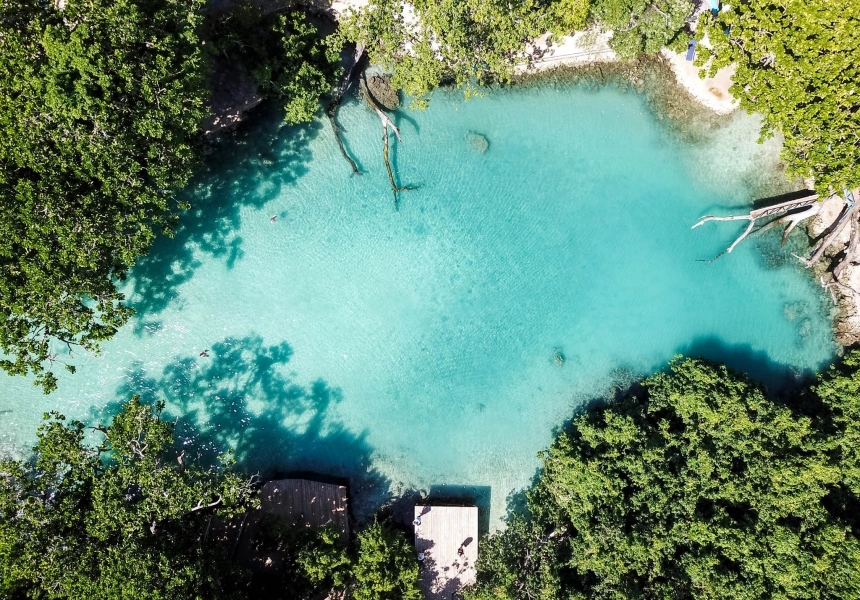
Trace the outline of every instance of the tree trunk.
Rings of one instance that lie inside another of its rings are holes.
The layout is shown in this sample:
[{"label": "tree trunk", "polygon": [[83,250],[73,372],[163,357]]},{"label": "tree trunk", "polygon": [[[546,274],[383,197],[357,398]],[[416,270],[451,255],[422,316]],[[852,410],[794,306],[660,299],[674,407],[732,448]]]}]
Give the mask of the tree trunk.
[{"label": "tree trunk", "polygon": [[342,138],[340,129],[336,121],[336,114],[345,94],[349,87],[358,66],[361,63],[365,53],[365,45],[357,45],[355,49],[350,63],[345,70],[341,83],[326,110],[329,120],[341,153],[351,166],[354,174],[361,175],[356,163],[349,155],[346,149]]},{"label": "tree trunk", "polygon": [[[832,245],[839,235],[849,224],[856,225],[855,215],[858,208],[857,204],[853,204],[844,211],[830,232],[813,252],[810,258],[803,261],[807,268],[813,266],[821,257],[824,253],[826,249]],[[851,235],[853,236],[853,230]]]},{"label": "tree trunk", "polygon": [[[856,190],[844,192],[844,205],[837,219],[824,230],[821,241],[813,250],[808,258],[795,255],[807,268],[814,266],[821,258],[837,241],[844,230],[849,227],[849,239],[843,250],[837,254],[830,267],[831,281],[822,280],[822,286],[830,291],[839,290],[843,296],[850,298],[860,309],[860,293],[842,280],[842,276],[847,266],[854,264],[860,244],[860,204],[855,202],[855,197],[860,196],[860,190]],[[757,219],[767,216],[779,216],[761,228],[757,232],[765,231],[777,225],[787,224],[782,240],[783,245],[789,234],[799,223],[821,212],[821,205],[818,201],[818,195],[810,191],[810,195],[797,199],[754,210],[744,215],[733,215],[724,217],[706,216],[699,220],[692,228],[698,227],[708,221],[749,220],[749,226],[727,249],[716,256],[713,260],[731,251],[753,231]]]},{"label": "tree trunk", "polygon": [[399,192],[417,189],[410,186],[398,186],[395,179],[389,156],[389,140],[388,127],[392,129],[401,143],[402,139],[399,130],[386,114],[375,102],[371,94],[367,94],[366,98],[368,102],[378,115],[381,121],[383,132],[383,156],[394,198],[394,202],[395,210],[399,210]]},{"label": "tree trunk", "polygon": [[749,224],[745,231],[724,251],[720,253],[708,262],[712,262],[724,254],[731,253],[737,245],[752,233],[758,219],[768,217],[775,217],[791,211],[805,209],[798,212],[778,218],[764,226],[760,231],[766,230],[781,222],[789,222],[783,237],[783,244],[790,231],[794,229],[798,223],[818,213],[820,208],[810,208],[818,204],[819,195],[810,190],[809,194],[800,198],[750,211],[748,214],[720,217],[709,215],[703,217],[691,227],[694,229],[709,221],[723,221],[748,220]]}]

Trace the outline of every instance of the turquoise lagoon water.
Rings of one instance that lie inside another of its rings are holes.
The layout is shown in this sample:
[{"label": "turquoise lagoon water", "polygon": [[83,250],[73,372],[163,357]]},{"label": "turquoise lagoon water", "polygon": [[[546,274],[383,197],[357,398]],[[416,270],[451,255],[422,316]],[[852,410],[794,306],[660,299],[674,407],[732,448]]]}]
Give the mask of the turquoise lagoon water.
[{"label": "turquoise lagoon water", "polygon": [[[773,237],[752,239],[712,264],[701,262],[725,248],[743,225],[724,223],[689,229],[701,214],[741,209],[777,179],[777,144],[757,145],[756,119],[738,114],[691,143],[654,117],[641,97],[608,89],[593,93],[561,85],[499,92],[465,103],[459,94],[437,93],[425,114],[406,111],[398,116],[404,139],[391,150],[400,182],[419,188],[405,193],[396,212],[381,157],[381,128],[375,115],[354,100],[342,107],[340,118],[348,145],[365,174],[353,176],[322,119],[308,127],[278,129],[275,115],[264,116],[209,156],[208,170],[187,193],[192,206],[174,240],[163,240],[135,270],[126,290],[139,315],[97,356],[76,356],[77,375],[61,375],[59,391],[45,398],[24,379],[0,377],[3,444],[12,450],[30,446],[41,413],[53,408],[90,421],[106,418],[130,393],[165,399],[185,438],[208,449],[234,448],[244,465],[267,472],[313,471],[351,479],[357,513],[366,513],[389,496],[415,490],[453,496],[465,485],[501,518],[511,493],[526,486],[537,470],[536,455],[579,405],[611,394],[637,376],[661,369],[674,354],[684,352],[728,361],[775,386],[830,361],[835,351],[828,319],[829,301]],[[486,136],[490,150],[480,154],[468,142],[470,132]],[[562,367],[553,360],[557,348],[566,356]]]}]

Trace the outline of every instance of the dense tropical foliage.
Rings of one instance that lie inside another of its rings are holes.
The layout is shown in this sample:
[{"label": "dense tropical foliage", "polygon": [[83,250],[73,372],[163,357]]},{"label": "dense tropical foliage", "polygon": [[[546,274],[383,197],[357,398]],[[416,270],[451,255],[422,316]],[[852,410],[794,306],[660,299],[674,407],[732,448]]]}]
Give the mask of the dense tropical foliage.
[{"label": "dense tropical foliage", "polygon": [[225,518],[253,503],[250,483],[233,470],[229,461],[202,466],[175,450],[172,423],[161,419],[160,408],[153,409],[132,398],[109,426],[98,427],[93,441],[84,425],[53,412],[39,429],[33,461],[0,461],[0,595],[6,597],[24,594],[38,598],[142,599],[230,598],[243,578],[226,562],[226,551],[204,541],[213,513]]},{"label": "dense tropical foliage", "polygon": [[622,59],[630,59],[641,53],[655,54],[665,47],[678,50],[686,47],[689,36],[686,30],[686,22],[693,12],[693,3],[688,0],[659,0],[655,2],[647,0],[593,0],[591,10],[592,19],[602,28],[614,32],[608,43]]},{"label": "dense tropical foliage", "polygon": [[685,33],[686,23],[693,10],[693,4],[687,0],[555,0],[547,3],[536,0],[520,0],[505,2],[494,0],[439,1],[371,0],[368,5],[356,11],[348,11],[342,19],[340,36],[345,40],[365,45],[371,62],[385,66],[394,72],[392,83],[414,97],[413,107],[424,108],[433,89],[445,82],[464,87],[468,96],[476,92],[476,84],[509,81],[517,65],[527,62],[536,50],[529,43],[550,31],[556,42],[563,36],[588,27],[614,31],[609,44],[624,60],[643,52],[656,53],[665,46],[685,47],[689,36]]},{"label": "dense tropical foliage", "polygon": [[228,458],[207,464],[191,458],[192,446],[176,444],[173,422],[162,420],[161,406],[149,407],[134,397],[127,403],[109,425],[90,428],[52,412],[40,428],[32,460],[0,459],[0,596],[92,600],[142,599],[165,600],[266,597],[271,598],[315,597],[337,589],[355,600],[419,599],[417,558],[403,533],[377,520],[358,534],[355,546],[345,546],[334,529],[310,530],[263,517],[252,545],[258,552],[278,557],[280,565],[274,572],[249,570],[229,558],[231,544],[222,524],[257,506],[255,479],[241,476]]},{"label": "dense tropical foliage", "polygon": [[528,496],[530,519],[515,518],[505,532],[491,537],[483,546],[479,564],[479,585],[469,594],[472,600],[586,598],[860,598],[860,488],[858,484],[858,417],[860,413],[860,352],[853,353],[790,403],[777,402],[744,377],[708,363],[690,359],[674,361],[668,372],[649,377],[635,395],[581,414],[542,456],[544,472]]},{"label": "dense tropical foliage", "polygon": [[4,0],[0,6],[0,262],[0,347],[7,356],[0,365],[14,375],[33,371],[46,390],[54,386],[54,376],[43,364],[57,358],[59,345],[79,346],[92,351],[130,316],[114,284],[139,255],[147,251],[157,231],[169,228],[176,207],[169,193],[187,182],[195,165],[194,137],[206,109],[206,63],[198,38],[203,0],[165,0],[161,2],[67,0],[62,6],[30,0]]},{"label": "dense tropical foliage", "polygon": [[[188,182],[198,160],[200,122],[207,113],[210,52],[228,57],[227,45],[243,49],[235,59],[251,62],[265,92],[281,101],[291,122],[308,120],[331,83],[331,60],[314,30],[300,14],[276,15],[242,23],[248,26],[229,32],[230,24],[206,25],[203,0],[61,0],[57,2],[2,0],[0,4],[0,349],[3,355],[0,366],[11,374],[34,373],[36,382],[49,392],[56,384],[53,366],[66,360],[66,350],[96,351],[132,314],[116,286],[136,259],[148,251],[156,235],[170,232],[181,206],[173,194]],[[214,29],[224,38],[206,47],[203,32]]]},{"label": "dense tropical foliage", "polygon": [[858,187],[860,180],[860,80],[860,1],[833,2],[826,0],[793,0],[777,3],[767,0],[742,0],[733,2],[716,16],[706,13],[699,31],[700,38],[707,35],[712,51],[702,47],[698,64],[709,62],[710,73],[730,64],[736,64],[731,91],[744,109],[763,115],[763,134],[767,136],[780,131],[785,137],[783,157],[790,175],[814,178],[820,194]]},{"label": "dense tropical foliage", "polygon": [[372,526],[358,535],[358,557],[352,572],[354,582],[350,591],[353,600],[421,600],[422,596],[418,586],[419,571],[414,549],[401,533],[374,522]]}]

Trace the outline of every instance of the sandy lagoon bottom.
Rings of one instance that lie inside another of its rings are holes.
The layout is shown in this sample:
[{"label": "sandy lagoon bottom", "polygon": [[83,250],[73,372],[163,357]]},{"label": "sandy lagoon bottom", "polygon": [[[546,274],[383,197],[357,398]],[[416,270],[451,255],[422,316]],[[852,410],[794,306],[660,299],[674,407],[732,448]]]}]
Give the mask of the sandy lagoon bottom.
[{"label": "sandy lagoon bottom", "polygon": [[[459,94],[437,93],[425,114],[405,111],[398,117],[404,140],[392,153],[401,182],[419,188],[404,194],[396,212],[381,157],[379,120],[357,101],[345,104],[340,115],[347,142],[365,174],[353,176],[322,119],[303,128],[277,128],[277,117],[263,115],[209,157],[208,170],[187,193],[192,205],[175,240],[163,239],[135,270],[127,292],[139,315],[97,356],[74,356],[78,374],[61,376],[59,391],[46,398],[26,380],[0,377],[1,435],[7,451],[29,447],[42,412],[53,409],[87,420],[105,419],[131,393],[166,400],[187,439],[212,450],[233,447],[244,466],[266,472],[314,471],[351,479],[355,511],[361,517],[392,495],[415,489],[443,496],[470,493],[491,509],[493,522],[503,516],[511,494],[527,485],[538,467],[536,455],[578,406],[663,366],[677,352],[725,360],[774,385],[828,363],[835,351],[828,319],[829,301],[773,237],[758,238],[710,265],[699,261],[716,255],[738,232],[732,223],[689,229],[701,214],[736,209],[776,189],[778,146],[756,144],[757,121],[740,114],[691,141],[655,118],[639,95],[551,85],[500,92],[466,103]],[[482,153],[472,134],[484,135],[489,147]]]}]

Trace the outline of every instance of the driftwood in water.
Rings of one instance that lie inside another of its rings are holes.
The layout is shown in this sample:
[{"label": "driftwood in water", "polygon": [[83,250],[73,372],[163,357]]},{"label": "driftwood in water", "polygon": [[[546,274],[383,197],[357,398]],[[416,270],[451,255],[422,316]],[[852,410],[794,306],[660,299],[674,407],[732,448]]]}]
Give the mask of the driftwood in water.
[{"label": "driftwood in water", "polygon": [[[795,255],[808,269],[816,264],[830,247],[834,245],[847,227],[849,231],[849,239],[843,250],[837,253],[831,266],[831,281],[825,282],[822,278],[822,286],[832,292],[834,288],[860,302],[860,292],[840,280],[844,270],[850,264],[856,264],[860,242],[860,205],[855,200],[855,195],[860,194],[858,190],[851,192],[845,190],[843,198],[844,204],[837,218],[820,235],[821,240],[808,257]],[[810,190],[810,194],[801,198],[754,210],[744,215],[734,215],[725,217],[705,216],[692,227],[697,227],[708,221],[748,220],[749,224],[745,231],[723,252],[713,259],[719,258],[722,254],[729,253],[753,231],[757,218],[776,216],[776,218],[757,231],[764,231],[780,224],[787,224],[782,240],[783,245],[789,233],[801,222],[820,213],[822,203],[818,201],[819,196]]]},{"label": "driftwood in water", "polygon": [[403,142],[398,128],[395,125],[375,101],[371,94],[367,94],[366,98],[368,102],[380,118],[383,132],[383,156],[394,198],[395,210],[399,210],[399,192],[417,189],[410,186],[397,186],[389,156],[389,136],[388,129],[389,127],[393,130],[399,141]]},{"label": "driftwood in water", "polygon": [[365,51],[365,45],[357,45],[354,52],[350,63],[347,67],[340,85],[335,95],[326,110],[327,114],[341,153],[351,166],[354,174],[361,175],[356,163],[349,155],[346,149],[338,126],[336,120],[336,113],[351,82],[356,69],[363,59]]},{"label": "driftwood in water", "polygon": [[[788,222],[783,238],[783,243],[792,229],[800,222],[818,213],[821,208],[817,206],[819,195],[811,191],[810,194],[804,197],[750,211],[748,214],[719,217],[708,215],[701,218],[692,228],[698,227],[709,221],[721,221],[748,220],[749,224],[745,231],[724,251],[720,253],[708,262],[712,262],[724,254],[732,252],[737,245],[752,233],[758,219],[770,217],[779,217],[766,225],[762,229],[767,229],[779,223]],[[792,213],[783,217],[777,216],[790,212]]]}]

